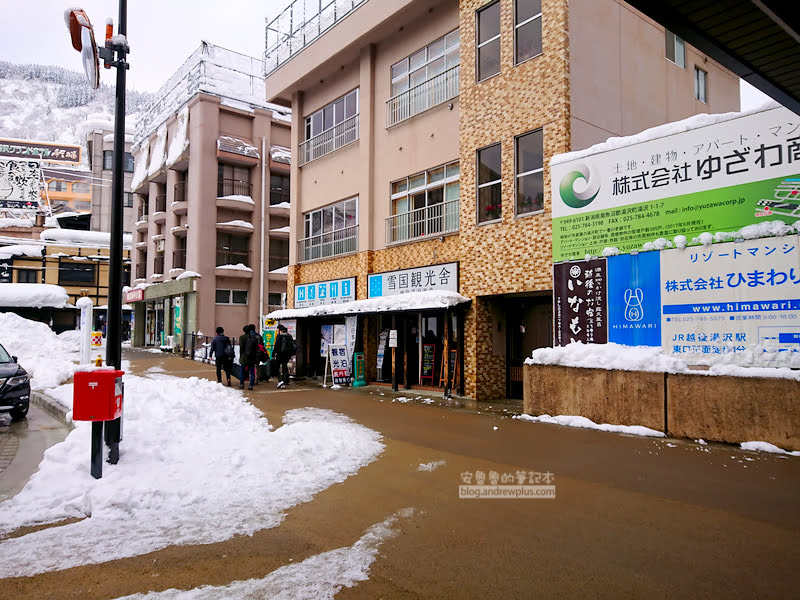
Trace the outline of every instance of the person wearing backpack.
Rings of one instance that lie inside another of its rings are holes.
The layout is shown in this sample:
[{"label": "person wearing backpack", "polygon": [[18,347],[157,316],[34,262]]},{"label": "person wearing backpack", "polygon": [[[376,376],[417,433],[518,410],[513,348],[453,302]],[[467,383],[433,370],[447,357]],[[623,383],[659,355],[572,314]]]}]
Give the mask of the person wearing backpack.
[{"label": "person wearing backpack", "polygon": [[278,336],[276,337],[273,349],[273,358],[278,362],[279,379],[278,388],[284,388],[289,382],[288,362],[295,353],[295,342],[284,325],[279,324],[277,328],[278,332]]},{"label": "person wearing backpack", "polygon": [[252,391],[255,380],[256,358],[258,347],[258,338],[252,334],[251,325],[244,325],[242,334],[239,339],[240,351],[240,362],[242,369],[242,376],[239,387],[240,389],[244,389],[244,383],[248,378],[249,373],[249,385],[248,389]]},{"label": "person wearing backpack", "polygon": [[235,352],[234,351],[230,338],[224,335],[224,329],[221,327],[216,327],[217,336],[211,342],[209,357],[215,357],[216,374],[218,383],[221,383],[221,370],[225,372],[227,379],[227,386],[231,387],[231,369]]}]

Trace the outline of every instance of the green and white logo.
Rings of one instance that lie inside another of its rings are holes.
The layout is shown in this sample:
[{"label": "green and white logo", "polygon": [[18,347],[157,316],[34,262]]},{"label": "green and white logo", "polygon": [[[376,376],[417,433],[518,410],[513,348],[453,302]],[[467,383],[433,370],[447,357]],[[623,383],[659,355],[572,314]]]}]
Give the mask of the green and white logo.
[{"label": "green and white logo", "polygon": [[[579,209],[588,205],[595,199],[599,192],[600,186],[600,181],[598,175],[590,179],[590,171],[587,165],[583,164],[578,164],[575,171],[571,171],[565,174],[560,183],[559,190],[561,198],[566,205],[572,208]],[[579,192],[575,192],[574,185],[579,179],[583,179],[586,183],[585,189]]]}]

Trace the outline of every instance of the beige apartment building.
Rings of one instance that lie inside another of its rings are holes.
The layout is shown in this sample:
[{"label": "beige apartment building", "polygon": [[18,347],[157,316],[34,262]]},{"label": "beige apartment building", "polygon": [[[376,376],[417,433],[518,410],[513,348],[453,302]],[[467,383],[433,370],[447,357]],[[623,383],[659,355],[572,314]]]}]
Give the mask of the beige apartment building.
[{"label": "beige apartment building", "polygon": [[[110,232],[113,184],[113,156],[114,134],[110,124],[98,123],[86,132],[85,137],[89,166],[92,178],[91,193],[91,229],[96,231]],[[130,149],[134,138],[131,134],[126,134],[124,143],[125,155],[123,161],[123,232],[131,234],[134,230],[135,216],[131,183],[134,166],[134,159]]]},{"label": "beige apartment building", "polygon": [[[160,90],[154,104],[137,125],[133,149],[135,164],[132,185],[137,219],[134,226],[133,287],[126,299],[135,306],[133,345],[189,348],[193,335],[212,337],[217,326],[223,326],[228,335],[237,336],[246,324],[259,322],[260,316],[280,306],[287,278],[289,226],[290,110],[264,102],[263,62],[204,42]],[[196,346],[208,340],[195,336]]]},{"label": "beige apartment building", "polygon": [[[356,350],[364,352],[367,381],[391,381],[391,354],[395,354],[394,377],[399,387],[451,387],[476,400],[522,397],[522,363],[534,348],[552,345],[552,260],[549,161],[554,154],[585,148],[602,141],[703,112],[739,110],[739,79],[622,1],[615,0],[353,0],[306,13],[298,0],[267,27],[266,79],[267,99],[292,106],[292,192],[288,309],[273,316],[295,321],[303,352],[299,367],[307,373],[321,373],[323,330],[358,315]],[[317,307],[330,301],[331,286],[353,286],[355,305]],[[406,305],[386,300],[386,296],[408,292]],[[397,348],[390,350],[390,330],[397,331]]]}]

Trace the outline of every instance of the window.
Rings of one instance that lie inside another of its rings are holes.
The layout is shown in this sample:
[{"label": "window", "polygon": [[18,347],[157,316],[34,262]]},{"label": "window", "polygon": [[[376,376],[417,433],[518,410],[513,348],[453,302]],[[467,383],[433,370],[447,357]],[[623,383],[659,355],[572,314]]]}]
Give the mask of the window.
[{"label": "window", "polygon": [[280,293],[268,293],[268,305],[271,307],[282,307],[282,298]]},{"label": "window", "polygon": [[113,170],[113,150],[104,150],[103,153],[103,170]]},{"label": "window", "polygon": [[538,130],[516,137],[515,173],[516,197],[515,209],[517,216],[543,210],[544,206],[543,161],[543,130]]},{"label": "window", "polygon": [[695,99],[705,103],[707,102],[707,72],[695,66],[695,76],[694,81]]},{"label": "window", "polygon": [[270,184],[270,205],[274,205],[282,203],[290,203],[290,179],[289,175],[277,173],[271,173]]},{"label": "window", "polygon": [[133,206],[133,193],[127,192],[128,193],[124,193],[123,206],[127,208],[132,208]]},{"label": "window", "polygon": [[356,197],[304,214],[304,239],[300,240],[300,254],[301,260],[309,260],[343,254],[357,250],[357,235],[358,223],[357,204],[358,198]]},{"label": "window", "polygon": [[477,151],[478,189],[478,224],[502,218],[501,171],[501,144],[496,144]]},{"label": "window", "polygon": [[61,262],[59,266],[59,276],[58,285],[95,285],[96,273],[96,264],[82,263],[77,263]]},{"label": "window", "polygon": [[76,211],[91,212],[91,202],[74,200],[72,208]]},{"label": "window", "polygon": [[270,239],[269,244],[269,270],[274,271],[288,266],[289,262],[289,240],[283,239]]},{"label": "window", "polygon": [[423,83],[451,68],[459,65],[459,30],[454,30],[413,54],[394,64],[391,68],[391,95],[395,96]]},{"label": "window", "polygon": [[67,192],[67,182],[63,181],[55,180],[51,180],[48,185],[48,190],[58,192]]},{"label": "window", "polygon": [[542,21],[541,0],[515,0],[515,64],[518,64],[542,53]]},{"label": "window", "polygon": [[250,168],[220,163],[218,165],[218,197],[223,197],[233,195],[251,196],[250,173]]},{"label": "window", "polygon": [[358,89],[355,89],[319,110],[314,113],[305,119],[306,127],[306,140],[310,139],[332,129],[336,126],[353,117],[358,113]]},{"label": "window", "polygon": [[323,156],[357,140],[358,134],[359,94],[357,88],[305,118],[305,127],[306,141],[300,145],[300,166]]},{"label": "window", "polygon": [[248,291],[245,290],[216,289],[215,300],[217,304],[232,304],[247,305]]},{"label": "window", "polygon": [[666,58],[681,68],[685,68],[685,44],[684,40],[668,30],[665,30],[666,48]]},{"label": "window", "polygon": [[31,269],[17,269],[17,283],[39,283],[39,271]]},{"label": "window", "polygon": [[125,152],[124,159],[124,172],[129,173],[134,173],[134,159],[133,155],[129,152]]},{"label": "window", "polygon": [[483,8],[477,12],[477,27],[478,39],[477,62],[477,78],[479,82],[500,72],[500,2],[497,1]]},{"label": "window", "polygon": [[387,243],[396,243],[413,239],[457,231],[458,225],[460,188],[459,177],[459,162],[456,161],[391,183],[391,215],[387,220]]},{"label": "window", "polygon": [[85,194],[90,193],[91,189],[90,184],[81,182],[76,182],[72,184],[72,192],[76,194]]},{"label": "window", "polygon": [[245,236],[220,232],[217,235],[216,266],[243,264],[245,266],[249,267],[249,246],[250,240],[249,236]]}]

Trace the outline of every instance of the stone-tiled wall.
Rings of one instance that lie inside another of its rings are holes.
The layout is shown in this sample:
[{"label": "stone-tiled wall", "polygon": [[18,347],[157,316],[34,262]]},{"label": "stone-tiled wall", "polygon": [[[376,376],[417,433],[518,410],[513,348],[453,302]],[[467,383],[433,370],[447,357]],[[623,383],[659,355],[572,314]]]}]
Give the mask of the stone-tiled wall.
[{"label": "stone-tiled wall", "polygon": [[[501,335],[492,327],[491,300],[479,297],[527,291],[549,290],[551,286],[551,226],[549,160],[555,154],[569,150],[569,91],[568,10],[566,0],[542,0],[543,54],[514,66],[514,3],[510,0],[501,0],[501,73],[476,83],[476,11],[490,3],[483,0],[460,0],[461,59],[462,70],[460,103],[462,294],[478,299],[466,320],[465,355],[466,394],[482,401],[505,396],[505,359],[493,353],[492,335]],[[515,137],[540,128],[544,131],[544,209],[541,213],[520,217],[514,215],[515,165]],[[501,143],[502,176],[502,221],[477,226],[476,150],[495,143]]]}]

